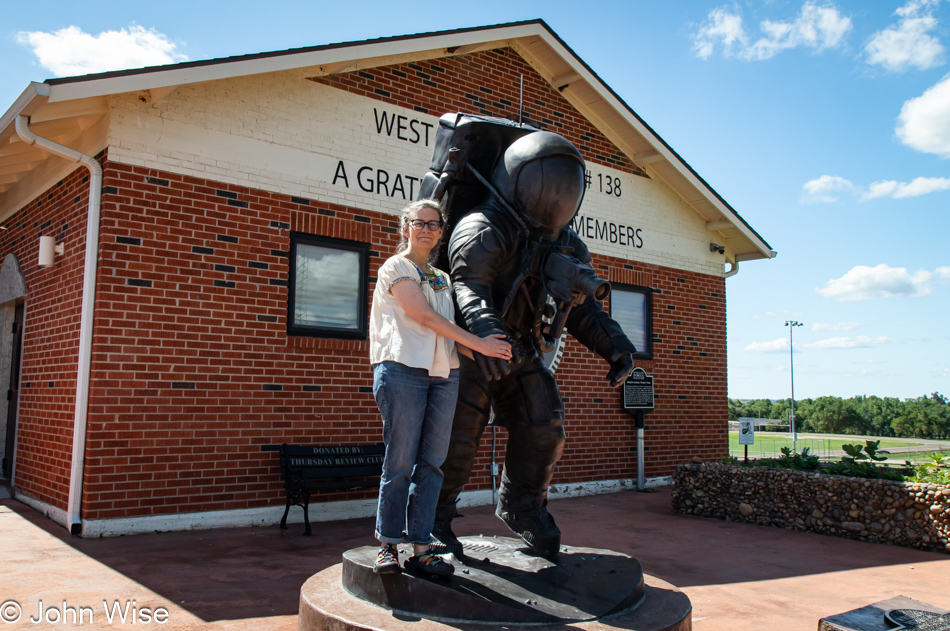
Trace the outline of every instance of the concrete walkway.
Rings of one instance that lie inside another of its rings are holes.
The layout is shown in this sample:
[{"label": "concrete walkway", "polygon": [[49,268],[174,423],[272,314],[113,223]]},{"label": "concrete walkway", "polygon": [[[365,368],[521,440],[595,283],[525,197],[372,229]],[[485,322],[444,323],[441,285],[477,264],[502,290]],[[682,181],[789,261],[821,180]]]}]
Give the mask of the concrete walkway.
[{"label": "concrete walkway", "polygon": [[[289,631],[295,629],[300,585],[312,574],[338,563],[344,550],[373,543],[371,519],[313,524],[314,536],[304,537],[300,523],[283,532],[275,527],[175,532],[89,540],[77,539],[29,507],[11,498],[0,500],[0,616],[13,616],[16,601],[23,611],[19,623],[4,625],[0,619],[0,629],[71,629],[72,612],[67,609],[65,623],[52,623],[57,614],[49,610],[50,623],[33,624],[41,599],[45,607],[87,609],[81,629],[136,628]],[[645,571],[686,591],[694,607],[693,628],[697,631],[755,630],[816,631],[819,618],[901,595],[950,610],[950,556],[750,525],[674,515],[670,508],[670,488],[654,493],[629,492],[559,500],[550,504],[568,545],[613,549],[638,557]],[[508,534],[489,508],[466,509],[466,517],[456,522],[459,534]],[[102,601],[112,608],[116,602],[138,608],[138,621],[134,628],[120,622],[117,613],[110,625]],[[143,622],[143,607],[152,615],[164,608],[168,611],[166,623]]]}]

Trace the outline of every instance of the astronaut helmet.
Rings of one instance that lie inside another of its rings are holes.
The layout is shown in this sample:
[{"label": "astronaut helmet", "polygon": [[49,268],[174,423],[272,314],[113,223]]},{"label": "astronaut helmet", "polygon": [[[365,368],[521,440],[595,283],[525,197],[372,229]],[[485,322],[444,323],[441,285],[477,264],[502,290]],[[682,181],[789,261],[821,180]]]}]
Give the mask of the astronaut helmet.
[{"label": "astronaut helmet", "polygon": [[585,162],[577,148],[565,138],[552,132],[538,131],[522,137],[511,144],[498,162],[492,176],[492,184],[504,199],[527,219],[532,231],[543,238],[554,240],[562,229],[573,219],[581,205],[585,190]]}]

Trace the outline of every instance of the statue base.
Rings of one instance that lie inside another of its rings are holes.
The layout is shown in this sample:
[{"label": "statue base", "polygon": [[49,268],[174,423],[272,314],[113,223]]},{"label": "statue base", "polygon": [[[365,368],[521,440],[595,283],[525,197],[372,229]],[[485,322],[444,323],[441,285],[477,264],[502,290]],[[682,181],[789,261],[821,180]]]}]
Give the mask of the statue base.
[{"label": "statue base", "polygon": [[[563,547],[556,563],[530,554],[519,540],[499,537],[462,537],[464,555],[447,557],[456,567],[455,575],[446,579],[408,574],[376,575],[372,569],[377,550],[373,545],[346,551],[343,563],[312,576],[301,589],[298,631],[337,629],[398,629],[431,630],[528,625],[535,627],[568,626],[596,631],[618,628],[648,631],[689,631],[691,627],[691,605],[686,595],[667,583],[644,575],[636,559],[610,550]],[[411,553],[411,545],[400,546],[401,562]]]}]

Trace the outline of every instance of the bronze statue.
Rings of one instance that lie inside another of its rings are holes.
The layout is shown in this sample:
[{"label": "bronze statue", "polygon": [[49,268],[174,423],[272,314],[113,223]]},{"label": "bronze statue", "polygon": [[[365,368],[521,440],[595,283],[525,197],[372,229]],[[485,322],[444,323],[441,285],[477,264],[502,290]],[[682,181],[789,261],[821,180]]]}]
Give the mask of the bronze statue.
[{"label": "bronze statue", "polygon": [[585,162],[577,149],[562,136],[505,120],[461,114],[444,115],[438,129],[432,164],[421,186],[420,197],[442,199],[448,215],[448,237],[440,268],[449,270],[453,281],[459,323],[475,335],[508,334],[514,355],[511,362],[475,355],[475,361],[461,357],[461,382],[433,535],[453,551],[461,547],[451,528],[458,497],[470,475],[482,432],[489,423],[505,427],[509,435],[496,515],[535,552],[548,558],[558,554],[561,533],[547,509],[547,490],[564,444],[564,409],[555,380],[539,355],[551,351],[565,328],[579,341],[611,364],[607,378],[613,388],[623,383],[633,367],[634,346],[598,302],[609,295],[609,284],[593,272],[587,247],[568,225],[581,205],[585,189]]}]

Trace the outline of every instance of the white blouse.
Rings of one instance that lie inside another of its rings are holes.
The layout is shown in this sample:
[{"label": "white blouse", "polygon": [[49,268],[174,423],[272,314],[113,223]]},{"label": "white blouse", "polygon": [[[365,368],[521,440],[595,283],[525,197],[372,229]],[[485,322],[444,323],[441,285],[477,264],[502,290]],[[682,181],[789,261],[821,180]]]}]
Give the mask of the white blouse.
[{"label": "white blouse", "polygon": [[430,267],[434,275],[428,275],[411,261],[399,254],[387,259],[379,269],[374,291],[370,321],[370,360],[373,365],[386,361],[394,361],[410,367],[426,369],[432,377],[448,377],[450,369],[457,368],[459,363],[454,341],[440,335],[409,317],[400,306],[391,290],[396,283],[404,281],[414,282],[420,287],[430,307],[451,322],[455,321],[454,303],[452,299],[451,282],[448,276],[440,270]]}]

